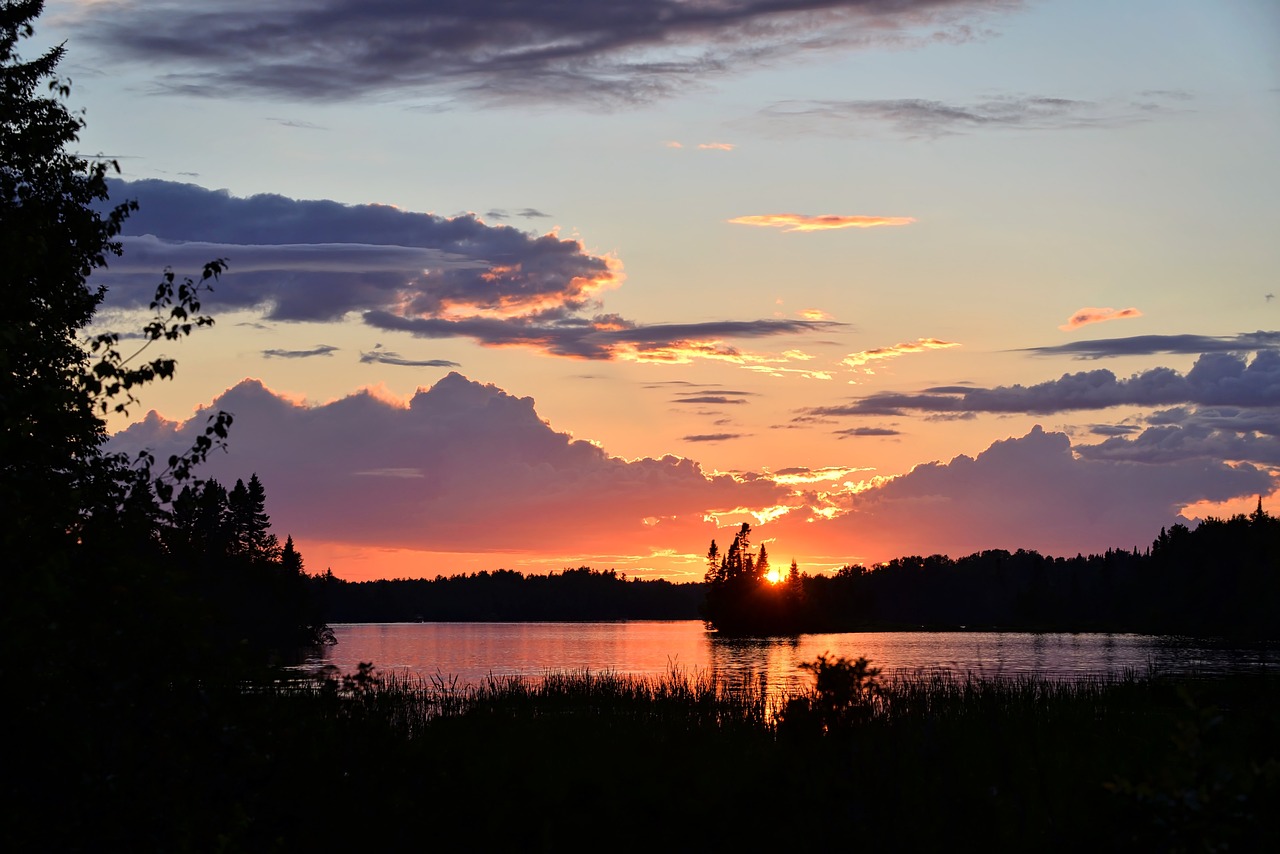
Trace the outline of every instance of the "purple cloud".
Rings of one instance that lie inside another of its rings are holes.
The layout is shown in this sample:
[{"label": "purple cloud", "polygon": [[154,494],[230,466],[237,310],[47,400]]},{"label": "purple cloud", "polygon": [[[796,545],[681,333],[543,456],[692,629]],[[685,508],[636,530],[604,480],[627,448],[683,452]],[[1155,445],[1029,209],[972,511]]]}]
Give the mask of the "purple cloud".
[{"label": "purple cloud", "polygon": [[1169,94],[1144,93],[1144,100],[1091,101],[1039,95],[1005,95],[970,103],[948,102],[924,99],[834,100],[786,100],[772,104],[757,113],[756,122],[784,134],[862,134],[869,125],[882,125],[903,136],[933,138],[979,130],[1001,129],[1052,130],[1122,126],[1149,120],[1153,113],[1169,108],[1162,102],[1173,99]]},{"label": "purple cloud", "polygon": [[1232,336],[1210,336],[1190,334],[1174,335],[1146,335],[1107,339],[1082,340],[1059,345],[1031,348],[1021,351],[1044,356],[1070,355],[1080,359],[1096,359],[1121,356],[1164,354],[1245,353],[1280,347],[1280,331],[1260,331]]},{"label": "purple cloud", "polygon": [[882,561],[904,554],[942,553],[957,556],[992,548],[1029,548],[1058,556],[1148,545],[1160,528],[1175,522],[1181,509],[1200,501],[1221,501],[1270,492],[1274,482],[1267,470],[1248,464],[1230,466],[1215,458],[1173,459],[1154,465],[1127,459],[1077,458],[1067,436],[1037,427],[1024,436],[996,442],[975,457],[960,455],[950,461],[918,465],[909,473],[837,499],[838,514],[828,521],[789,514],[768,530],[783,543],[792,537],[833,554],[854,547],[850,560]]},{"label": "purple cloud", "polygon": [[488,102],[571,101],[605,106],[656,100],[721,75],[771,63],[865,46],[974,38],[976,20],[1020,5],[1012,0],[613,0],[607,3],[510,3],[503,0],[382,0],[324,0],[264,4],[256,0],[223,0],[214,7],[174,2],[124,2],[78,9],[77,31],[114,60],[160,67],[159,89],[208,96],[264,96],[285,99],[347,100],[387,94],[436,95]]},{"label": "purple cloud", "polygon": [[1183,403],[1253,407],[1280,406],[1280,351],[1262,350],[1251,361],[1226,353],[1205,353],[1185,375],[1168,368],[1157,368],[1120,380],[1108,369],[1062,375],[1059,379],[1030,386],[1019,385],[988,388],[961,386],[934,387],[919,393],[886,392],[870,395],[846,404],[811,408],[804,411],[807,416],[900,415],[908,411],[949,414],[977,412],[1047,414],[1075,410],[1095,410],[1118,406],[1169,406]]},{"label": "purple cloud", "polygon": [[723,340],[806,334],[844,326],[829,320],[716,321],[701,323],[641,324],[601,310],[601,293],[621,283],[621,265],[615,259],[589,254],[579,242],[487,224],[471,215],[448,218],[380,205],[346,205],[330,201],[307,201],[266,194],[242,198],[192,185],[153,180],[111,185],[114,198],[137,198],[141,210],[127,220],[122,240],[126,253],[93,279],[108,288],[107,307],[130,308],[148,305],[161,269],[196,270],[213,257],[229,258],[229,268],[205,303],[210,311],[244,309],[261,311],[266,319],[284,321],[335,321],[357,312],[369,326],[431,338],[470,338],[485,346],[525,346],[556,355],[593,359],[628,358],[671,361],[705,358],[748,363],[754,359]]},{"label": "purple cloud", "polygon": [[[317,407],[301,406],[274,394],[255,380],[245,380],[209,404],[236,416],[228,454],[212,455],[199,474],[229,482],[257,471],[267,488],[275,528],[296,538],[435,551],[522,552],[535,549],[573,553],[590,551],[643,553],[672,544],[645,519],[678,517],[701,534],[708,509],[775,505],[787,491],[767,480],[708,475],[693,461],[672,456],[627,461],[552,429],[537,415],[532,398],[519,398],[452,373],[404,403],[361,392]],[[154,413],[110,439],[110,449],[132,452],[151,447],[160,459],[189,444],[205,423],[205,409],[184,423],[168,421]]]}]

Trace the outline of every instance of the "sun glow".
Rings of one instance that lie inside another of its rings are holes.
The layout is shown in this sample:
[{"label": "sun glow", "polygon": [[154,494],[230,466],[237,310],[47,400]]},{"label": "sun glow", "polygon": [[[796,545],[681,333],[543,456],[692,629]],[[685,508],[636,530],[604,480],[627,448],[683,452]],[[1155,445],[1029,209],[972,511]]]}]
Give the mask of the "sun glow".
[{"label": "sun glow", "polygon": [[783,570],[775,567],[771,567],[764,576],[766,581],[771,584],[779,584],[786,578]]}]

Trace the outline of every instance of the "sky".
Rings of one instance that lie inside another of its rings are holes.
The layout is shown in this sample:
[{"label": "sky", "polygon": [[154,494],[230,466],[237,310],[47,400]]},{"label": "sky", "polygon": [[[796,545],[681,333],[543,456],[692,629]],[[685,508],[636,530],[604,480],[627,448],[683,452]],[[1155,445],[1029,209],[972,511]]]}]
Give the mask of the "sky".
[{"label": "sky", "polygon": [[1026,548],[1060,556],[1147,546],[1163,526],[1280,501],[1280,6],[1270,0],[613,0],[609,3],[368,0],[49,0],[30,51],[64,41],[73,106],[86,112],[80,152],[118,161],[111,200],[137,199],[119,257],[93,279],[109,289],[96,329],[139,330],[163,268],[190,276],[215,257],[230,265],[203,305],[216,324],[164,349],[179,360],[176,379],[146,388],[141,404],[111,422],[113,449],[167,454],[185,448],[217,409],[234,415],[229,443],[201,471],[226,483],[259,473],[276,533],[293,535],[309,569],[355,580],[508,569],[537,573],[584,565],[645,577],[700,580],[711,539],[724,546],[745,521],[773,560],[814,573],[906,555]]}]

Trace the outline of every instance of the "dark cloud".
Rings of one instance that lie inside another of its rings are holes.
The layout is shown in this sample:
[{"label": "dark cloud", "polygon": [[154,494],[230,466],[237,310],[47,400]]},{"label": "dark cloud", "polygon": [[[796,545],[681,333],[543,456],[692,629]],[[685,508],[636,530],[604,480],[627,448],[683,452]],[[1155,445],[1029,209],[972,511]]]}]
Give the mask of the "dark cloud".
[{"label": "dark cloud", "polygon": [[266,357],[283,358],[293,359],[300,358],[305,358],[317,356],[331,356],[333,352],[340,349],[330,345],[318,345],[310,350],[291,350],[273,349],[263,350],[262,355]]},{"label": "dark cloud", "polygon": [[1114,437],[1095,445],[1078,446],[1076,450],[1084,459],[1139,462],[1150,464],[1168,464],[1191,460],[1222,461],[1242,461],[1261,466],[1280,466],[1280,437],[1273,435],[1256,435],[1214,428],[1204,423],[1194,423],[1184,426],[1151,426],[1134,438]]},{"label": "dark cloud", "polygon": [[[721,508],[769,506],[783,499],[788,490],[769,481],[707,474],[693,461],[672,456],[623,461],[590,444],[554,430],[538,416],[532,398],[519,398],[451,373],[401,405],[364,391],[321,406],[302,406],[281,398],[255,380],[245,380],[209,404],[236,415],[228,453],[211,456],[199,474],[228,482],[257,471],[267,488],[274,528],[297,538],[429,551],[490,552],[545,550],[575,553],[631,551],[638,554],[672,546],[667,528],[646,525],[646,519],[676,516],[698,531],[690,540],[703,543],[704,513]],[[150,447],[160,459],[187,446],[204,429],[205,411],[184,423],[167,421],[154,412],[111,439],[110,449],[131,452]]]},{"label": "dark cloud", "polygon": [[746,404],[747,401],[739,397],[733,397],[718,395],[704,395],[672,399],[671,403],[684,404],[732,405],[739,405]]},{"label": "dark cloud", "polygon": [[1150,93],[1144,102],[1092,101],[1029,95],[1008,95],[966,104],[920,99],[780,101],[760,111],[758,120],[782,133],[790,134],[819,132],[849,134],[863,134],[868,125],[882,125],[908,137],[932,137],[989,129],[1055,130],[1125,125],[1148,119],[1150,114],[1163,108],[1158,95]]},{"label": "dark cloud", "polygon": [[845,437],[881,437],[902,435],[901,431],[891,428],[859,427],[833,431],[838,435]]},{"label": "dark cloud", "polygon": [[595,359],[627,357],[669,361],[709,358],[746,363],[750,359],[722,339],[808,334],[844,326],[832,321],[768,320],[642,325],[614,314],[600,313],[602,292],[621,283],[619,263],[587,253],[581,243],[549,234],[538,236],[503,225],[487,225],[470,214],[451,218],[410,212],[383,205],[345,205],[330,201],[302,201],[271,194],[240,198],[192,185],[154,181],[112,184],[113,198],[137,198],[141,210],[127,221],[123,240],[126,253],[93,279],[109,288],[109,308],[143,307],[150,303],[160,269],[197,270],[211,258],[229,258],[230,266],[206,302],[209,309],[255,309],[274,321],[333,321],[357,311],[370,326],[432,338],[468,337],[488,346],[526,346],[557,355]]},{"label": "dark cloud", "polygon": [[942,387],[915,394],[892,392],[873,394],[848,404],[805,409],[809,416],[900,415],[908,411],[949,414],[978,412],[1047,414],[1075,410],[1093,410],[1119,406],[1170,406],[1184,403],[1252,407],[1280,406],[1280,351],[1262,350],[1251,361],[1228,353],[1205,353],[1185,375],[1168,368],[1156,368],[1122,380],[1106,369],[1064,375],[1060,378],[1031,386],[1020,385],[991,388]]},{"label": "dark cloud", "polygon": [[502,220],[513,217],[530,219],[537,218],[551,218],[550,214],[545,213],[533,208],[524,208],[513,213],[503,209],[495,209],[488,210],[484,215],[486,218]]},{"label": "dark cloud", "polygon": [[[442,318],[409,318],[383,311],[371,311],[364,314],[365,322],[380,329],[406,332],[424,338],[469,337],[489,346],[528,346],[556,355],[588,359],[615,359],[625,354],[654,355],[655,360],[676,361],[697,358],[746,359],[738,349],[715,343],[724,338],[758,338],[783,335],[798,335],[843,326],[837,322],[770,319],[679,324],[657,324],[619,328],[615,319],[543,316],[527,318],[496,319],[479,317],[457,320]],[[671,351],[666,359],[658,354],[662,351]]]},{"label": "dark cloud", "polygon": [[309,2],[262,3],[258,0],[221,0],[215,7],[176,2],[118,2],[80,9],[77,32],[114,60],[157,66],[161,90],[220,97],[248,95],[290,99],[343,100],[390,94],[468,98],[487,102],[572,101],[606,105],[653,101],[721,75],[777,62],[863,46],[974,38],[974,21],[988,13],[1020,6],[1013,0],[612,0],[606,3],[511,3],[506,0],[381,0],[313,0]]},{"label": "dark cloud", "polygon": [[1191,334],[1173,335],[1147,335],[1107,339],[1084,340],[1058,345],[1030,348],[1019,351],[1046,356],[1071,355],[1081,359],[1095,359],[1121,356],[1167,354],[1242,353],[1280,347],[1280,331],[1260,331],[1250,333],[1242,333],[1232,336],[1208,336]]},{"label": "dark cloud", "polygon": [[709,442],[714,443],[743,438],[746,438],[750,434],[728,433],[716,433],[712,434],[701,434],[689,435],[682,437],[683,441],[692,442]]},{"label": "dark cloud", "polygon": [[451,218],[403,211],[384,205],[345,205],[330,201],[305,201],[265,194],[242,198],[192,185],[153,180],[111,185],[113,199],[137,198],[141,209],[125,223],[125,257],[113,261],[100,280],[112,289],[111,302],[149,302],[154,285],[138,286],[138,273],[152,274],[167,265],[179,270],[196,269],[211,257],[228,256],[232,265],[212,301],[229,308],[263,307],[272,320],[333,320],[350,312],[401,306],[407,313],[432,315],[452,311],[521,312],[551,304],[572,312],[591,304],[594,290],[614,283],[608,260],[587,254],[579,242],[548,235],[537,236],[506,226],[489,226],[469,215]]},{"label": "dark cloud", "polygon": [[1142,428],[1134,425],[1117,425],[1095,424],[1089,426],[1089,432],[1095,435],[1112,437],[1113,436],[1124,436],[1136,433],[1141,432]]},{"label": "dark cloud", "polygon": [[404,358],[398,353],[383,349],[378,344],[373,351],[361,352],[360,363],[373,363],[397,366],[412,367],[454,368],[460,367],[459,363],[441,359],[417,360]]}]

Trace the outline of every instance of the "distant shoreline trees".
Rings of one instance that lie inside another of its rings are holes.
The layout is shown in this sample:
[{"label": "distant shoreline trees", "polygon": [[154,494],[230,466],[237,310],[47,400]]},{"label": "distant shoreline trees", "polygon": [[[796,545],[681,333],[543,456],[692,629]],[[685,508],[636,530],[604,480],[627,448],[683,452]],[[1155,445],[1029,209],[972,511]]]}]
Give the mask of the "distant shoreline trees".
[{"label": "distant shoreline trees", "polygon": [[1147,550],[1110,550],[1100,555],[1055,558],[1026,550],[989,550],[956,559],[941,555],[901,557],[872,568],[850,564],[831,576],[805,576],[794,567],[784,583],[766,584],[754,574],[746,524],[723,559],[714,543],[708,555],[707,592],[704,616],[713,627],[726,634],[764,635],[831,631],[937,629],[989,629],[1045,631],[1111,631],[1233,636],[1266,639],[1280,639],[1280,520],[1264,511],[1260,501],[1253,514],[1202,520],[1193,531],[1181,523],[1162,531]]}]

